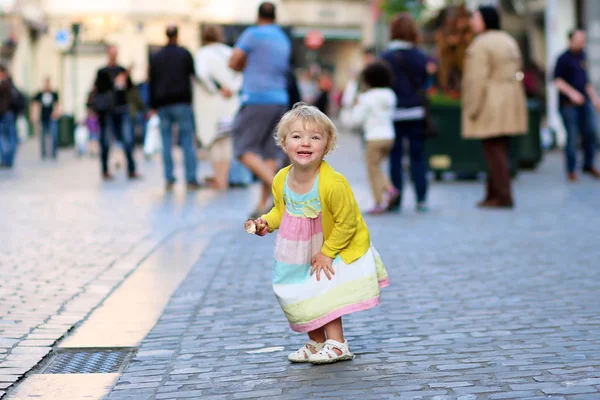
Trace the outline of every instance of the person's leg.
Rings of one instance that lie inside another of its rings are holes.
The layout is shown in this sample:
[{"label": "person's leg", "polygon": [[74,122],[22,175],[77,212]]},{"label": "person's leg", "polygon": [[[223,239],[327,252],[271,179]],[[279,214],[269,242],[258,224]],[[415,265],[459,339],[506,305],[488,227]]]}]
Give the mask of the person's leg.
[{"label": "person's leg", "polygon": [[12,112],[7,112],[7,121],[9,136],[9,150],[7,158],[7,166],[12,167],[14,163],[14,160],[16,155],[18,144],[18,136],[16,124],[16,115]]},{"label": "person's leg", "polygon": [[[237,159],[260,180],[263,186],[263,199],[264,197],[264,186],[271,186],[274,176],[272,166],[265,163],[261,154],[261,146],[263,134],[265,128],[264,107],[253,105],[244,105],[238,112],[235,118],[232,131],[233,135],[234,154]],[[266,203],[262,198],[260,203]],[[265,207],[265,204],[260,204],[259,206]]]},{"label": "person's leg", "polygon": [[228,188],[229,184],[229,173],[232,154],[231,145],[231,141],[229,137],[223,137],[214,141],[209,150],[209,156],[214,175],[212,179],[211,186],[218,190],[223,190]]},{"label": "person's leg", "polygon": [[[343,332],[342,318],[340,317],[325,325],[324,328],[328,340],[334,340],[340,343],[345,343],[345,338]],[[339,355],[343,354],[338,348],[333,350]]]},{"label": "person's leg", "polygon": [[511,185],[509,152],[509,148],[510,138],[506,136],[498,138],[497,151],[497,157],[498,159],[497,164],[498,172],[497,170],[498,179],[498,200],[501,206],[513,206],[513,201]]},{"label": "person's leg", "polygon": [[399,210],[401,206],[402,198],[404,172],[402,163],[404,148],[403,149],[404,140],[403,131],[407,122],[404,121],[394,122],[395,132],[395,139],[390,154],[390,159],[389,163],[391,184],[400,192],[400,196],[396,197],[395,201],[390,202],[387,209],[391,211]]},{"label": "person's leg", "polygon": [[584,157],[583,170],[587,172],[595,172],[594,161],[596,150],[596,116],[594,108],[591,102],[587,101],[585,105],[580,110],[580,124],[583,137],[583,143]]},{"label": "person's leg", "polygon": [[195,141],[193,115],[191,106],[182,104],[174,106],[175,117],[177,122],[180,141],[182,147],[184,158],[184,162],[186,174],[186,181],[190,184],[197,184],[197,159],[195,150],[194,139]]},{"label": "person's leg", "polygon": [[366,152],[365,150],[368,177],[376,207],[379,206],[383,206],[383,196],[385,181],[380,165],[383,157],[382,141],[367,141],[366,144]]},{"label": "person's leg", "polygon": [[134,138],[133,131],[131,123],[131,118],[128,112],[123,112],[115,118],[119,121],[119,126],[115,128],[120,130],[123,148],[126,156],[128,169],[128,173],[130,177],[134,177],[136,174],[136,168],[135,161],[133,156],[134,146]]},{"label": "person's leg", "polygon": [[145,116],[144,112],[138,112],[138,117],[137,115],[138,123],[139,127],[140,125],[141,135],[141,143],[144,143],[147,131],[147,125],[145,120]]},{"label": "person's leg", "polygon": [[[488,173],[486,179],[486,191],[485,195],[484,200],[477,204],[480,205],[484,205],[491,201],[495,201],[497,197],[497,193],[494,191],[495,189],[492,183],[492,179],[491,174]],[[492,156],[491,147],[489,143],[489,139],[481,141],[484,156],[489,172],[490,168],[492,161],[490,157]]]},{"label": "person's leg", "polygon": [[261,133],[260,142],[261,154],[268,173],[269,171],[268,179],[262,181],[262,193],[261,200],[258,206],[258,210],[265,210],[271,205],[270,200],[272,192],[272,183],[282,160],[284,156],[282,149],[277,145],[273,137],[280,119],[287,111],[287,107],[275,105],[265,107],[264,114],[266,124],[265,124]]},{"label": "person's leg", "polygon": [[101,157],[101,161],[102,173],[106,179],[110,177],[108,170],[108,163],[110,146],[109,129],[109,123],[110,125],[109,116],[105,113],[100,113],[98,117],[100,129],[99,136],[99,140]]},{"label": "person's leg", "polygon": [[50,121],[50,125],[49,127],[51,139],[52,149],[52,158],[56,159],[57,158],[58,148],[58,122],[55,118]]},{"label": "person's leg", "polygon": [[427,175],[427,161],[425,151],[424,121],[411,121],[409,131],[408,129],[410,152],[410,164],[411,176],[415,189],[418,207],[423,207],[426,201],[428,188]]},{"label": "person's leg", "polygon": [[488,175],[490,180],[491,198],[487,205],[496,206],[500,205],[503,206],[512,205],[512,197],[510,185],[510,170],[508,156],[508,138],[504,137],[496,137],[483,140],[486,159],[488,166]]},{"label": "person's leg", "polygon": [[0,117],[0,163],[2,166],[6,166],[6,161],[9,143],[8,132],[7,126],[5,122],[5,114]]},{"label": "person's leg", "polygon": [[490,199],[487,203],[499,202],[500,192],[498,185],[498,167],[497,160],[498,162],[497,151],[497,138],[490,138],[482,140],[482,141],[488,172],[488,187],[489,185],[488,195]]},{"label": "person's leg", "polygon": [[308,332],[308,337],[318,343],[323,343],[327,340],[324,327],[322,327],[315,330]]},{"label": "person's leg", "polygon": [[[393,184],[389,175],[389,174],[382,171],[381,175],[383,180],[383,188],[386,193],[397,192],[397,190]],[[387,159],[389,160],[394,144],[395,140],[387,140],[385,146],[382,147],[382,158],[381,162]]]},{"label": "person's leg", "polygon": [[407,122],[402,121],[394,123],[396,136],[390,155],[390,176],[392,184],[398,189],[402,191],[403,183],[403,170],[402,166],[403,150],[403,131]]},{"label": "person's leg", "polygon": [[270,172],[269,175],[273,177],[267,182],[263,182],[262,187],[262,191],[261,200],[259,204],[259,209],[268,207],[270,206],[269,201],[271,197],[272,193],[272,183],[277,171],[279,163],[279,160],[273,159],[267,159],[263,161]]},{"label": "person's leg", "polygon": [[579,120],[577,116],[578,114],[575,106],[569,106],[567,107],[561,107],[560,112],[566,132],[565,154],[566,164],[566,169],[570,179],[574,178],[577,158],[577,144],[579,132]]},{"label": "person's leg", "polygon": [[173,172],[172,145],[172,128],[173,122],[170,107],[163,107],[158,109],[158,113],[160,121],[160,125],[162,144],[162,155],[164,170],[164,176],[167,184],[173,183],[175,179]]},{"label": "person's leg", "polygon": [[47,145],[47,141],[49,133],[49,121],[46,121],[42,120],[41,123],[41,130],[40,134],[41,142],[41,155],[42,159],[45,159],[47,155],[46,147]]}]

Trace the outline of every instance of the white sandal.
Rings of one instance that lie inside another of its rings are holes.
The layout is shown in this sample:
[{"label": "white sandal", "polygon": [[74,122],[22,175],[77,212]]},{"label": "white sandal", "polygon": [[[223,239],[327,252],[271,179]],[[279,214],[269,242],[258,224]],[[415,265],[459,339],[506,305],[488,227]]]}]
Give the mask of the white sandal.
[{"label": "white sandal", "polygon": [[312,354],[311,348],[318,352],[322,349],[325,343],[319,343],[313,340],[309,340],[304,346],[295,352],[288,354],[288,360],[293,363],[309,363],[309,358]]},{"label": "white sandal", "polygon": [[[327,340],[321,350],[314,354],[309,354],[308,362],[315,364],[328,364],[335,363],[341,361],[345,361],[354,359],[354,354],[350,352],[347,340],[345,340],[343,344],[334,340]],[[337,349],[341,351],[340,355],[337,354],[334,349]]]}]

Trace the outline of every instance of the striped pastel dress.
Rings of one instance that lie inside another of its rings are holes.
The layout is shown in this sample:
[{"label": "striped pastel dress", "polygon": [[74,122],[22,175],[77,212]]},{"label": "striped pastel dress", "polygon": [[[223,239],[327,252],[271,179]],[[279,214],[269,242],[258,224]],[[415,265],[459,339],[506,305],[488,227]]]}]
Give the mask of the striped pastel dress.
[{"label": "striped pastel dress", "polygon": [[341,316],[374,307],[380,303],[380,289],[389,284],[386,270],[378,253],[372,245],[363,256],[350,264],[345,264],[339,255],[333,261],[335,274],[330,281],[322,272],[320,282],[316,280],[316,275],[310,276],[312,257],[320,251],[323,244],[322,217],[318,186],[318,176],[311,191],[302,195],[294,193],[289,189],[286,176],[284,191],[285,212],[281,221],[275,247],[275,258],[273,268],[273,286],[275,295],[289,322],[292,330],[303,333],[314,330]]}]

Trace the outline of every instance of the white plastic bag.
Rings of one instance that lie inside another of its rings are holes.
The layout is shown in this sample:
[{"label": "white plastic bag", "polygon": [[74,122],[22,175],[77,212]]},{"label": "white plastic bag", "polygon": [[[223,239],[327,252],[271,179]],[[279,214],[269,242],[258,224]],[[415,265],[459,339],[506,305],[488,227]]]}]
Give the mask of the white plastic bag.
[{"label": "white plastic bag", "polygon": [[90,138],[90,134],[88,129],[85,124],[78,124],[75,130],[75,145],[77,154],[81,156],[87,153],[87,146]]},{"label": "white plastic bag", "polygon": [[146,135],[145,137],[143,149],[145,155],[150,156],[161,151],[162,147],[162,141],[160,129],[160,120],[157,114],[151,116],[147,123]]},{"label": "white plastic bag", "polygon": [[19,142],[24,142],[29,136],[29,127],[28,123],[26,119],[23,115],[19,115],[16,120],[16,126]]}]

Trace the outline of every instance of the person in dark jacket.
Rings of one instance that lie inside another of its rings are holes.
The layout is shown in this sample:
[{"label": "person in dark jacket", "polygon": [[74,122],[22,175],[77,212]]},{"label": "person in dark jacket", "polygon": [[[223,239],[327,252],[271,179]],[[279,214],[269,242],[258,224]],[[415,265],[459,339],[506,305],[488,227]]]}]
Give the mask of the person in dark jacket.
[{"label": "person in dark jacket", "polygon": [[194,143],[194,119],[191,105],[192,99],[191,81],[195,76],[194,61],[189,51],[178,45],[178,26],[170,25],[165,32],[169,43],[151,57],[150,64],[150,77],[149,82],[150,104],[151,109],[159,114],[162,140],[164,171],[167,190],[171,190],[175,182],[173,170],[172,147],[172,131],[174,123],[178,125],[179,141],[183,149],[187,186],[188,190],[196,190],[201,187],[196,178],[197,161]]},{"label": "person in dark jacket", "polygon": [[578,180],[577,170],[577,153],[581,134],[583,153],[583,159],[582,172],[600,180],[600,170],[595,167],[594,163],[596,155],[597,139],[597,131],[596,112],[600,111],[600,98],[588,76],[589,64],[585,51],[586,45],[586,33],[579,28],[569,33],[569,47],[557,60],[554,73],[554,81],[559,92],[559,111],[565,127],[567,136],[566,138],[565,155],[567,178],[570,183]]},{"label": "person in dark jacket", "polygon": [[117,64],[118,48],[112,45],[107,47],[108,64],[97,72],[94,88],[93,108],[97,112],[100,125],[100,138],[102,173],[103,180],[112,180],[113,178],[109,171],[108,165],[110,146],[109,128],[111,128],[114,136],[122,142],[127,159],[129,179],[138,179],[135,162],[133,157],[134,141],[133,132],[127,99],[127,92],[133,86],[125,68]]},{"label": "person in dark jacket", "polygon": [[[428,56],[416,47],[419,36],[418,28],[414,19],[409,13],[401,13],[393,19],[391,26],[391,41],[387,50],[380,57],[389,63],[392,68],[394,76],[393,89],[397,97],[397,108],[394,116],[396,137],[390,157],[391,179],[393,184],[402,194],[403,180],[402,160],[403,152],[403,143],[406,138],[409,146],[411,176],[415,189],[417,199],[417,211],[422,212],[427,211],[426,201],[428,185],[426,176],[427,172],[427,162],[425,152],[425,109],[419,92],[427,86],[429,62]],[[402,200],[401,196],[389,202],[388,211],[399,210]]]}]

